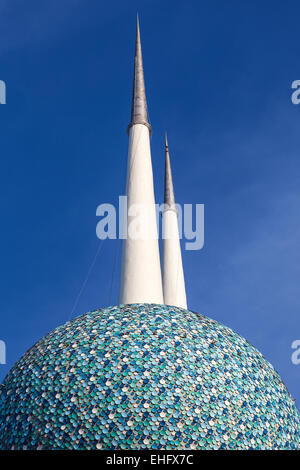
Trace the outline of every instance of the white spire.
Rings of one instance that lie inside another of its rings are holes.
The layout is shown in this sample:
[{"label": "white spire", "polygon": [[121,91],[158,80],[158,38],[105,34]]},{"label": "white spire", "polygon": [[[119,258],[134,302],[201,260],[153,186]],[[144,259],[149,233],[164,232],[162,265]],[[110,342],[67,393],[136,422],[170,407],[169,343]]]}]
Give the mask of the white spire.
[{"label": "white spire", "polygon": [[163,232],[163,280],[164,304],[185,308],[187,308],[185,285],[180,244],[177,215],[172,178],[169,152],[168,148],[167,135],[165,137],[165,195],[164,202],[165,206],[162,214]]},{"label": "white spire", "polygon": [[[137,27],[132,107],[131,122],[128,127],[129,143],[127,171],[127,219],[128,231],[127,238],[123,240],[120,288],[119,299],[119,304],[146,303],[152,303],[163,304],[162,282],[157,231],[157,227],[150,146],[150,137],[151,127],[148,120],[141,47],[139,24],[137,19]],[[135,229],[139,230],[138,234]]]}]

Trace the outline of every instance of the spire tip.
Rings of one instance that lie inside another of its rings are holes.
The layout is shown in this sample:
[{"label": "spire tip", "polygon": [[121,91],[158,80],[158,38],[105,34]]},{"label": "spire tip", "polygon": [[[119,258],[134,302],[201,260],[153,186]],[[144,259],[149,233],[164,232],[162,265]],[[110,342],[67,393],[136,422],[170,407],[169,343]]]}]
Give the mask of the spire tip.
[{"label": "spire tip", "polygon": [[144,74],[142,57],[141,40],[140,36],[139,19],[138,12],[137,14],[136,42],[135,53],[134,73],[133,94],[132,100],[131,121],[126,132],[129,132],[129,128],[135,124],[143,124],[149,128],[151,134],[151,127],[148,121],[148,115],[146,97],[145,91]]},{"label": "spire tip", "polygon": [[165,146],[166,150],[168,147],[167,132],[166,130],[165,132]]},{"label": "spire tip", "polygon": [[175,205],[175,201],[173,184],[171,167],[170,160],[168,145],[167,137],[167,133],[165,133],[165,182],[164,203],[170,207],[174,207]]}]

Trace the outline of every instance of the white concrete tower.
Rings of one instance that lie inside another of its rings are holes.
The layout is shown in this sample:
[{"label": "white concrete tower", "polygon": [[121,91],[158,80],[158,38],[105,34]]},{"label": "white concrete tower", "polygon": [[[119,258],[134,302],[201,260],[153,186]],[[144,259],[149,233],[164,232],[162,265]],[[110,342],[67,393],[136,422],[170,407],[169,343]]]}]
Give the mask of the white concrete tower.
[{"label": "white concrete tower", "polygon": [[129,143],[127,171],[127,225],[128,229],[127,238],[123,240],[119,303],[123,304],[142,303],[152,303],[163,304],[162,278],[161,273],[155,204],[150,144],[151,127],[148,121],[148,117],[144,79],[139,23],[137,18],[137,24],[132,105],[131,121],[128,127]]},{"label": "white concrete tower", "polygon": [[178,224],[177,210],[176,210],[172,176],[168,146],[167,135],[165,137],[165,182],[164,209],[162,214],[163,238],[163,281],[164,303],[168,305],[187,308],[186,293],[180,243]]}]

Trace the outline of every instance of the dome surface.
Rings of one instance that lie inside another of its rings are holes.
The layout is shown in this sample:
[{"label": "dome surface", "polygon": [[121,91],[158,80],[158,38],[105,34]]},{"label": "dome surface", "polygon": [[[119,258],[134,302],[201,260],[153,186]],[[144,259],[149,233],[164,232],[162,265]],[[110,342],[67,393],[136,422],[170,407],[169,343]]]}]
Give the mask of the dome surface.
[{"label": "dome surface", "polygon": [[0,449],[265,449],[297,449],[300,441],[299,415],[292,398],[278,375],[262,355],[243,338],[218,322],[193,312],[163,305],[137,304],[111,307],[87,313],[59,327],[39,341],[19,360],[6,377],[0,389]]}]

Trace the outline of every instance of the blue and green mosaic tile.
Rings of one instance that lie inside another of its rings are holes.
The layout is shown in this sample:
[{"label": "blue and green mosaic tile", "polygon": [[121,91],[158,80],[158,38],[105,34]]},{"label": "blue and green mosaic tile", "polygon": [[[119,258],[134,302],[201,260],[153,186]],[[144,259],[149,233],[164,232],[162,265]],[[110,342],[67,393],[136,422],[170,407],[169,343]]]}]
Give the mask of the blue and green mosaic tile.
[{"label": "blue and green mosaic tile", "polygon": [[259,352],[240,336],[219,323],[199,314],[178,308],[161,305],[138,304],[112,307],[94,311],[78,317],[53,331],[38,342],[16,363],[0,387],[0,449],[295,449],[300,448],[300,432],[299,415],[293,400],[278,374]]}]

